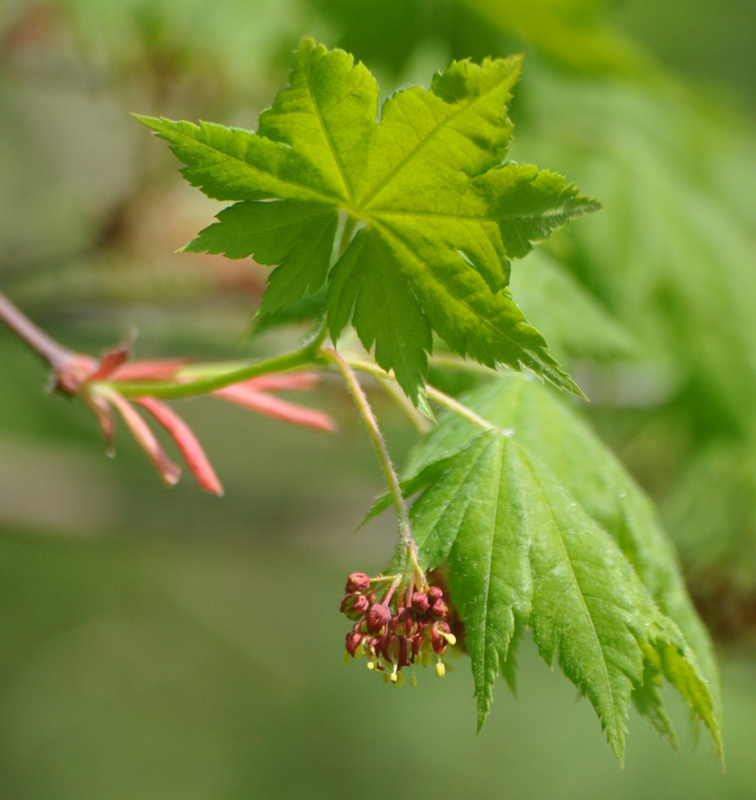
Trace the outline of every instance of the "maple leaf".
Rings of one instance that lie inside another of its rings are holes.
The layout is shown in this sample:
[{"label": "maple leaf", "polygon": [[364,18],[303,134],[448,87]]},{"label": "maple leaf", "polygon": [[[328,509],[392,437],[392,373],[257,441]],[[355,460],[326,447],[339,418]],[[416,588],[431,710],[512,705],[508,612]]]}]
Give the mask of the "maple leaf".
[{"label": "maple leaf", "polygon": [[[449,416],[417,447],[407,469],[403,489],[406,495],[422,492],[410,512],[421,568],[433,568],[446,561],[452,599],[465,623],[467,648],[471,656],[480,728],[490,709],[495,678],[501,671],[512,685],[513,638],[519,625],[530,629],[540,652],[550,665],[557,658],[564,672],[592,702],[617,758],[623,759],[625,721],[631,700],[661,735],[676,746],[675,732],[665,713],[658,687],[666,677],[710,730],[721,754],[718,677],[708,637],[688,598],[676,559],[647,499],[608,450],[568,408],[535,382],[513,375],[476,390],[465,403],[491,425],[485,431],[456,416]],[[382,500],[370,516],[387,505]]]},{"label": "maple leaf", "polygon": [[288,85],[261,116],[257,133],[208,123],[195,124],[143,117],[138,118],[166,141],[185,166],[183,176],[213,199],[239,201],[219,213],[218,220],[184,248],[188,251],[222,253],[235,259],[252,255],[262,264],[275,265],[259,313],[273,314],[326,287],[327,322],[334,342],[351,320],[365,348],[375,347],[376,361],[391,371],[415,404],[424,407],[424,379],[434,331],[456,352],[492,367],[502,363],[518,370],[524,366],[563,389],[581,393],[549,353],[545,340],[527,321],[507,291],[511,259],[524,257],[534,245],[571,219],[599,208],[560,176],[529,165],[504,163],[512,128],[506,109],[521,70],[521,57],[457,62],[433,78],[430,91],[417,87],[398,92],[385,102],[378,117],[378,85],[368,70],[346,53],[303,40]]}]

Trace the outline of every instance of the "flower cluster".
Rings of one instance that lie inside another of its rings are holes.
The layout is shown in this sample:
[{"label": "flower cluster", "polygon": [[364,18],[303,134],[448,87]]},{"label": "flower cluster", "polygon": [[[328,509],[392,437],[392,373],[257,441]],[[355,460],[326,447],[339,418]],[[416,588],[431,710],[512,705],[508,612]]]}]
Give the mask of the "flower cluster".
[{"label": "flower cluster", "polygon": [[[454,645],[457,641],[449,626],[449,610],[443,590],[438,586],[430,586],[424,591],[414,591],[414,580],[407,591],[399,590],[400,580],[383,577],[369,578],[365,573],[354,573],[348,577],[345,596],[341,604],[341,611],[355,624],[346,637],[345,665],[352,658],[358,659],[364,655],[368,658],[368,668],[382,674],[384,681],[400,687],[404,682],[403,667],[412,667],[411,685],[415,685],[414,665],[418,663],[427,668],[435,656],[435,674],[441,679],[446,672],[442,659],[450,644]],[[379,601],[376,596],[386,585],[383,598]]]}]

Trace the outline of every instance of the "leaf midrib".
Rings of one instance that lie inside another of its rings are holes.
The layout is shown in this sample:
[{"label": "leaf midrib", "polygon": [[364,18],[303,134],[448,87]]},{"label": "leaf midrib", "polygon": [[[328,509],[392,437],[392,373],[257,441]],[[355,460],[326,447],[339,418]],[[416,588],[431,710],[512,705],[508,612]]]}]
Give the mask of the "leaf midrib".
[{"label": "leaf midrib", "polygon": [[495,443],[497,447],[497,468],[494,474],[498,476],[495,507],[490,528],[490,534],[491,538],[487,564],[488,568],[485,577],[485,591],[483,597],[483,604],[484,612],[482,616],[481,629],[482,638],[481,669],[483,675],[482,688],[482,695],[479,699],[479,710],[481,702],[485,707],[486,665],[486,656],[487,652],[486,637],[489,609],[489,599],[494,547],[496,535],[499,510],[501,475],[503,460],[503,454],[502,441],[500,437],[496,437]]},{"label": "leaf midrib", "polygon": [[[478,94],[434,126],[422,140],[393,168],[387,174],[360,202],[360,208],[365,210],[396,176],[438,132],[458,116],[469,109],[479,101],[500,87],[510,76],[498,81],[485,91]],[[432,91],[427,94],[439,97]]]},{"label": "leaf midrib", "polygon": [[[428,274],[432,275],[435,282],[455,301],[465,306],[478,321],[484,324],[497,335],[507,340],[516,351],[528,356],[536,363],[543,364],[542,359],[534,352],[526,349],[518,343],[509,335],[496,326],[489,320],[481,315],[471,306],[467,300],[452,292],[450,288],[433,274],[424,260],[396,233],[387,226],[378,223],[381,228],[403,247],[424,270]],[[492,298],[499,294],[491,293]]]},{"label": "leaf midrib", "polygon": [[[454,496],[445,498],[440,511],[436,516],[431,528],[429,528],[425,538],[422,542],[418,542],[419,556],[425,555],[426,559],[428,554],[423,552],[423,548],[430,535],[436,531],[438,525],[448,510],[455,500],[460,487],[466,484],[472,472],[478,464],[482,456],[481,452],[467,468],[463,478],[458,484]],[[486,433],[484,432],[467,443],[454,454],[459,458],[465,451],[474,448]],[[459,533],[459,527],[453,540],[449,544],[449,553],[453,546]],[[438,564],[432,564],[433,569]],[[449,557],[447,553],[444,557]]]},{"label": "leaf midrib", "polygon": [[[283,178],[278,175],[257,166],[240,157],[221,150],[200,139],[191,136],[179,130],[174,130],[172,134],[174,140],[180,138],[225,158],[236,162],[253,171],[266,176],[285,185],[291,186],[312,195],[322,201],[338,205],[343,203],[344,198],[334,195],[324,194],[302,184]],[[202,169],[206,170],[209,168],[187,164],[187,168],[195,170]],[[171,143],[172,138],[159,131],[155,131],[161,136]],[[202,126],[194,126],[198,132],[204,132]],[[251,136],[259,136],[252,132]],[[277,144],[273,140],[267,140]],[[208,186],[204,182],[202,186]],[[283,200],[292,198],[280,198]]]},{"label": "leaf midrib", "polygon": [[307,58],[304,72],[308,93],[311,99],[313,107],[324,137],[329,147],[333,160],[336,165],[345,189],[349,205],[353,205],[353,192],[352,187],[338,155],[333,141],[312,88],[311,64],[311,60]]},{"label": "leaf midrib", "polygon": [[590,625],[590,629],[600,654],[600,659],[610,699],[610,704],[613,711],[611,728],[613,739],[620,745],[616,715],[618,710],[610,677],[603,647],[572,563],[565,545],[561,530],[553,513],[544,488],[538,478],[532,462],[526,451],[517,442],[513,442],[523,458],[523,464],[529,469],[533,482],[539,493],[543,504],[549,515],[555,535],[563,553],[587,619]]}]

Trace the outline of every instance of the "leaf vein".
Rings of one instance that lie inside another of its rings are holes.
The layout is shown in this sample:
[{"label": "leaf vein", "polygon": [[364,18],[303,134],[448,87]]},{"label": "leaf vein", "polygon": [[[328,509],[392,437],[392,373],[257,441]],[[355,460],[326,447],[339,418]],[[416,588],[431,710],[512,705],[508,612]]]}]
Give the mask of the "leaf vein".
[{"label": "leaf vein", "polygon": [[330,133],[312,88],[311,61],[306,61],[305,76],[307,87],[318,121],[330,150],[333,160],[336,165],[347,193],[347,197],[351,203],[353,196],[352,188],[338,155]]}]

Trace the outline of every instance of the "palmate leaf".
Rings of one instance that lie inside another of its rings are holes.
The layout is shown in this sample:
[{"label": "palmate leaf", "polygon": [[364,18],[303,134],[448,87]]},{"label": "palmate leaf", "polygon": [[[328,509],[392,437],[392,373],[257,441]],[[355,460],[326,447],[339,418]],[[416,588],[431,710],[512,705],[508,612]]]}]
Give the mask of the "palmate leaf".
[{"label": "palmate leaf", "polygon": [[[375,346],[377,363],[391,371],[416,404],[422,403],[422,388],[434,331],[454,350],[490,366],[502,363],[519,370],[525,367],[564,389],[580,393],[549,352],[542,335],[529,325],[507,291],[511,258],[521,258],[559,226],[599,206],[557,175],[531,166],[503,163],[512,131],[506,108],[521,68],[521,58],[487,59],[480,65],[460,61],[434,77],[430,92],[418,87],[399,92],[385,102],[378,117],[378,85],[368,70],[343,51],[326,49],[305,38],[299,50],[289,84],[261,116],[257,133],[214,125],[139,118],[163,138],[186,165],[183,177],[214,199],[239,201],[219,214],[217,220],[184,249],[224,254],[236,258],[254,255],[259,262],[275,266],[260,311],[268,315],[326,287],[327,322],[334,341],[351,320],[365,347]],[[346,215],[357,235],[343,242],[341,258],[330,268],[341,215]]]},{"label": "palmate leaf", "polygon": [[623,758],[625,722],[630,701],[673,746],[676,736],[664,711],[659,687],[664,677],[681,693],[695,715],[709,728],[721,754],[718,677],[708,638],[688,599],[675,557],[645,496],[605,447],[570,410],[539,385],[515,374],[475,391],[467,404],[493,426],[485,431],[458,417],[449,416],[416,448],[403,484],[407,495],[422,492],[410,511],[421,565],[428,569],[447,562],[451,596],[466,626],[466,644],[471,656],[480,726],[489,712],[495,678],[506,667],[510,683],[511,642],[517,623],[530,629],[541,654],[551,664],[556,657],[563,671],[592,702],[617,758]]}]

